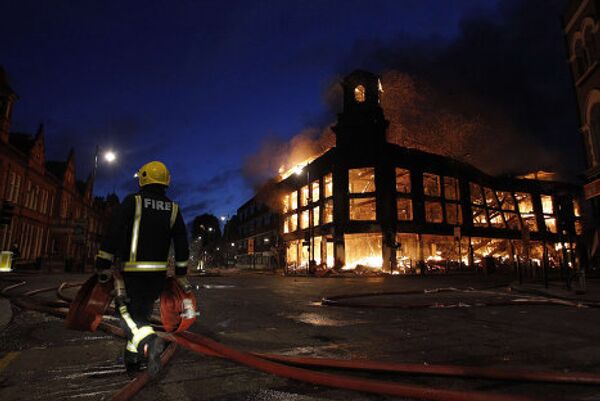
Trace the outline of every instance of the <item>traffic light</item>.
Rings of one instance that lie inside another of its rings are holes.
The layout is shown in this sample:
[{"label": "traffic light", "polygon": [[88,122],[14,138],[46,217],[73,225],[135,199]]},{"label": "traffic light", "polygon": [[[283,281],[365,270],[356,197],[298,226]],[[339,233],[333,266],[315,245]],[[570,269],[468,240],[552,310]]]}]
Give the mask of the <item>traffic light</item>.
[{"label": "traffic light", "polygon": [[11,222],[12,218],[14,214],[14,209],[15,207],[13,203],[6,201],[5,200],[2,204],[2,208],[0,212],[0,225],[9,225]]}]

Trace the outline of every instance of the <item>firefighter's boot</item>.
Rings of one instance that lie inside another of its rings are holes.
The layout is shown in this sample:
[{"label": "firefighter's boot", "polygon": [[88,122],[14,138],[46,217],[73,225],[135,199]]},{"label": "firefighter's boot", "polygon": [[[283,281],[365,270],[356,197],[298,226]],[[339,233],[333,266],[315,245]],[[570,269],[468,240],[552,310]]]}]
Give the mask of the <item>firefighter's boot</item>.
[{"label": "firefighter's boot", "polygon": [[163,339],[154,334],[148,337],[148,341],[144,345],[144,354],[147,358],[148,362],[148,366],[147,370],[151,377],[155,377],[159,372],[161,368],[161,355],[165,348],[165,343]]},{"label": "firefighter's boot", "polygon": [[124,354],[123,360],[128,376],[132,378],[136,376],[142,369],[142,362],[138,352],[133,352],[128,349],[129,347],[125,349]]}]

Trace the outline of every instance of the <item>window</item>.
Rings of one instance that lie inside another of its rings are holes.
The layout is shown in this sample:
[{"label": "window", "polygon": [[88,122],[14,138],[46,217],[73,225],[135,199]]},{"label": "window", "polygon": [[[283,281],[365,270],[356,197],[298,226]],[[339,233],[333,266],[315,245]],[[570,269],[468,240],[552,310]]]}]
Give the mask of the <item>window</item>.
[{"label": "window", "polygon": [[459,189],[458,182],[457,178],[445,176],[444,179],[444,196],[446,200],[460,200],[460,194]]},{"label": "window", "polygon": [[521,214],[526,213],[533,213],[533,204],[531,194],[527,193],[523,193],[517,192],[515,195],[518,204],[519,210]]},{"label": "window", "polygon": [[473,225],[476,227],[488,227],[487,215],[486,214],[485,208],[479,207],[473,207],[472,209]]},{"label": "window", "polygon": [[293,191],[290,195],[291,209],[292,211],[297,209],[298,207],[298,196],[297,191]]},{"label": "window", "polygon": [[374,168],[361,168],[357,169],[349,169],[349,193],[366,193],[375,192],[375,175]]},{"label": "window", "polygon": [[496,191],[496,194],[502,210],[508,210],[512,211],[516,210],[514,198],[510,192],[500,191]]},{"label": "window", "polygon": [[402,193],[411,193],[411,188],[410,171],[406,169],[400,168],[395,168],[396,178],[396,191]]},{"label": "window", "polygon": [[441,196],[440,185],[440,176],[438,175],[427,173],[423,173],[423,184],[424,194],[428,196],[432,196],[439,197]]},{"label": "window", "polygon": [[320,188],[319,181],[316,181],[311,184],[312,200],[311,198],[312,202],[317,202],[320,198]]},{"label": "window", "polygon": [[383,264],[383,258],[382,247],[383,239],[381,234],[368,233],[370,234],[345,234],[344,236],[346,260],[346,267],[353,268],[359,266],[368,266],[377,268],[381,268]]},{"label": "window", "polygon": [[484,190],[485,197],[486,203],[489,209],[490,208],[499,209],[500,207],[496,198],[494,191],[493,191],[489,188],[485,187]]},{"label": "window", "polygon": [[350,204],[350,220],[376,220],[376,202],[374,197],[369,198],[352,198],[349,200]]},{"label": "window", "polygon": [[554,212],[553,201],[552,196],[546,195],[542,195],[540,196],[541,198],[542,210],[544,214],[553,214]]},{"label": "window", "polygon": [[412,199],[398,198],[397,201],[397,219],[401,221],[408,221],[413,220]]},{"label": "window", "polygon": [[446,223],[453,225],[462,225],[462,211],[461,207],[459,203],[446,203]]},{"label": "window", "polygon": [[426,221],[430,223],[443,223],[443,218],[441,202],[437,202],[425,201],[425,213]]},{"label": "window", "polygon": [[554,215],[554,209],[553,200],[552,196],[548,195],[540,195],[541,202],[543,215],[546,228],[546,230],[552,233],[557,233],[557,225],[556,218]]},{"label": "window", "polygon": [[573,204],[574,216],[577,217],[581,217],[581,207],[579,202],[578,199],[573,199]]},{"label": "window", "polygon": [[294,214],[290,216],[290,225],[289,223],[290,232],[296,231],[298,227],[298,214]]},{"label": "window", "polygon": [[285,233],[289,233],[290,231],[290,216],[286,216],[284,219],[283,228],[283,232]]},{"label": "window", "polygon": [[327,198],[332,196],[333,194],[333,187],[332,174],[330,173],[325,176],[324,177],[324,197]]},{"label": "window", "polygon": [[309,201],[309,186],[307,185],[301,188],[301,200],[300,202],[301,206],[305,206],[308,205]]},{"label": "window", "polygon": [[573,199],[573,213],[575,217],[574,224],[575,231],[576,235],[582,235],[583,233],[583,224],[581,220],[581,207],[578,199]]},{"label": "window", "polygon": [[320,223],[320,208],[319,206],[315,206],[317,207],[313,208],[313,226],[318,226]]},{"label": "window", "polygon": [[521,224],[517,213],[509,212],[504,212],[504,217],[508,226],[509,229],[518,230],[522,229],[521,228]]},{"label": "window", "polygon": [[365,102],[366,98],[366,90],[364,86],[362,85],[357,85],[359,86],[355,87],[354,92],[355,100],[360,103]]},{"label": "window", "polygon": [[506,226],[501,212],[497,210],[490,209],[489,212],[490,223],[492,227],[499,228],[506,228]]},{"label": "window", "polygon": [[300,223],[300,227],[301,229],[305,229],[309,227],[309,210],[304,210],[301,214]]},{"label": "window", "polygon": [[473,183],[469,183],[470,193],[471,199],[471,203],[477,205],[484,205],[484,198],[482,193],[481,188],[478,184]]},{"label": "window", "polygon": [[533,205],[532,198],[531,194],[527,193],[518,192],[514,194],[521,217],[524,225],[531,231],[538,231],[536,217],[533,211]]},{"label": "window", "polygon": [[282,203],[283,213],[287,213],[290,209],[290,195],[288,194],[284,196]]},{"label": "window", "polygon": [[324,205],[323,218],[323,224],[327,224],[333,222],[333,202],[330,198],[330,200],[326,201]]}]

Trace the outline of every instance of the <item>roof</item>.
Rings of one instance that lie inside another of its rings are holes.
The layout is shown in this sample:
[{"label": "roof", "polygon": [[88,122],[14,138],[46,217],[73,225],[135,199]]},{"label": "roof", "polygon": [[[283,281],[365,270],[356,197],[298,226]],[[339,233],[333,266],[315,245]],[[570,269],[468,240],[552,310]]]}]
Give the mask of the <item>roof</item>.
[{"label": "roof", "polygon": [[46,170],[56,177],[60,179],[62,179],[67,169],[67,162],[63,161],[47,161],[46,164]]},{"label": "roof", "polygon": [[11,133],[9,137],[9,143],[18,150],[23,153],[27,155],[33,147],[35,140],[34,136],[30,134],[22,133]]}]

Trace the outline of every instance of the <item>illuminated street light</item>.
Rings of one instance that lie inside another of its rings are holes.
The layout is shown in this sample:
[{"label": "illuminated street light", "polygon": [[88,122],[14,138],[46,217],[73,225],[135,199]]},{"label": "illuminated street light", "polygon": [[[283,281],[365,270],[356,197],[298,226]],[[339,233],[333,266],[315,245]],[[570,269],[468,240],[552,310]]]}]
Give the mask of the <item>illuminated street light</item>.
[{"label": "illuminated street light", "polygon": [[210,232],[214,231],[213,230],[213,227],[209,227],[208,230]]},{"label": "illuminated street light", "polygon": [[221,221],[226,221],[226,217],[224,216],[222,216],[220,217]]},{"label": "illuminated street light", "polygon": [[264,242],[267,243],[269,242],[269,238],[264,238]]},{"label": "illuminated street light", "polygon": [[115,161],[116,159],[116,154],[112,151],[107,151],[104,155],[104,159],[109,163],[111,163]]}]

